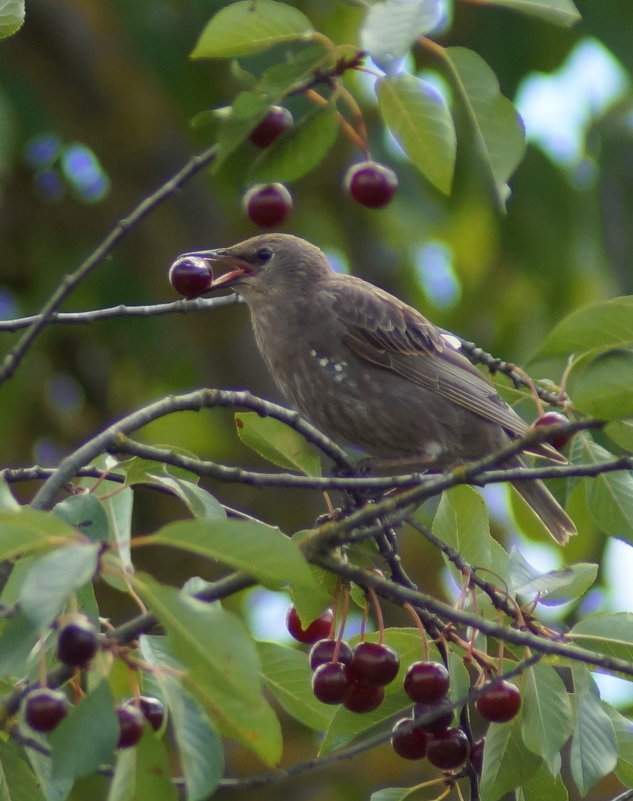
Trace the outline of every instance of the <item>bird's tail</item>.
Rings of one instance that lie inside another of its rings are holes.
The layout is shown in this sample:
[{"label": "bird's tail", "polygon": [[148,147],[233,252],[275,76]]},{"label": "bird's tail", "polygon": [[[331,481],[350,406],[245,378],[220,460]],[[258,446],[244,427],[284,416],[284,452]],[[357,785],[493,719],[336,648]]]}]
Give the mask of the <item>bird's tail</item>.
[{"label": "bird's tail", "polygon": [[[557,543],[563,545],[567,543],[569,537],[577,533],[575,525],[541,480],[525,480],[512,483],[515,488],[537,516]],[[513,467],[523,465],[522,461],[517,459],[515,463],[508,465]]]}]

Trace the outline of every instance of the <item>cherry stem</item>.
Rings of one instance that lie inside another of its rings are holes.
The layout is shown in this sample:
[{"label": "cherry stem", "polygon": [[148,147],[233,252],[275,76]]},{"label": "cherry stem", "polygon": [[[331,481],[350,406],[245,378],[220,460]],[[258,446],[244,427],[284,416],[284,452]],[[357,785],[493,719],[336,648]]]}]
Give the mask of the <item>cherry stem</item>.
[{"label": "cherry stem", "polygon": [[426,630],[416,609],[408,602],[403,604],[403,607],[408,613],[413,620],[415,625],[420,632],[423,658],[425,661],[429,661],[430,655]]},{"label": "cherry stem", "polygon": [[375,613],[377,626],[379,635],[379,643],[384,645],[384,621],[381,606],[378,598],[375,592],[372,588],[369,588],[368,593],[370,599]]},{"label": "cherry stem", "polygon": [[[335,646],[332,658],[332,662],[337,662],[339,654],[341,642],[343,638],[347,618],[349,610],[349,590],[347,586],[344,586],[342,590],[343,594],[343,604],[341,614],[341,618],[338,635]],[[335,625],[336,616],[335,615],[332,625]]]}]

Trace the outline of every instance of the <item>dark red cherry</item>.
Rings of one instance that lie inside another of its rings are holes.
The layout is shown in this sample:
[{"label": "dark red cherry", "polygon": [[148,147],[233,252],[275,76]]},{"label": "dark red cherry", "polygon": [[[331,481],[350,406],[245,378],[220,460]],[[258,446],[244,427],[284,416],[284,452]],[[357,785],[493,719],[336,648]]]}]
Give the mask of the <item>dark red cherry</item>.
[{"label": "dark red cherry", "polygon": [[68,702],[66,696],[62,691],[45,688],[33,690],[26,695],[23,701],[24,707],[24,718],[28,725],[36,731],[45,732],[53,730],[66,717],[68,710]]},{"label": "dark red cherry", "polygon": [[[391,744],[395,753],[404,758],[414,760],[423,758],[426,754],[428,735],[417,727],[411,727],[411,718],[404,718],[397,721],[393,728],[391,738]],[[409,726],[408,730],[404,729]]]},{"label": "dark red cherry", "polygon": [[315,697],[322,702],[328,704],[338,704],[343,703],[349,690],[350,684],[346,671],[345,665],[339,662],[330,662],[319,665],[316,669],[312,677],[312,687]]},{"label": "dark red cherry", "polygon": [[[323,639],[315,642],[310,651],[309,657],[310,667],[314,670],[320,665],[329,662],[334,661],[334,655],[337,650],[337,640],[333,639]],[[344,641],[340,641],[336,661],[347,665],[350,664],[352,656],[352,650],[348,644]]]},{"label": "dark red cherry", "polygon": [[156,697],[141,696],[138,700],[140,709],[143,715],[154,731],[158,731],[161,727],[164,721],[165,715],[165,709],[163,703]]},{"label": "dark red cherry", "polygon": [[296,608],[293,604],[288,610],[286,617],[286,622],[287,628],[292,637],[298,641],[307,644],[311,644],[315,643],[319,640],[327,638],[330,634],[332,623],[334,618],[334,614],[331,608],[326,609],[319,617],[314,620],[305,628],[303,628]]},{"label": "dark red cherry", "polygon": [[367,161],[353,165],[347,172],[344,181],[348,193],[360,204],[370,208],[379,208],[385,206],[392,198],[398,188],[398,180],[394,171],[384,165],[371,161]]},{"label": "dark red cherry", "polygon": [[248,136],[249,141],[256,146],[263,149],[268,147],[279,136],[293,126],[293,117],[289,110],[284,107],[276,106],[271,106],[266,115]]},{"label": "dark red cherry", "polygon": [[432,765],[443,770],[454,770],[464,765],[469,755],[469,742],[465,733],[459,728],[450,728],[434,734],[429,737],[427,748],[427,756]]},{"label": "dark red cherry", "polygon": [[435,713],[433,717],[426,722],[420,722],[416,725],[425,732],[434,733],[445,730],[450,726],[453,721],[453,709],[447,708],[442,702],[434,704],[420,703],[415,704],[414,717],[417,719],[431,713]]},{"label": "dark red cherry", "polygon": [[366,713],[374,710],[381,704],[384,698],[384,688],[381,686],[371,686],[358,681],[353,681],[350,685],[343,704],[345,708],[352,712],[359,713]]},{"label": "dark red cherry", "polygon": [[441,663],[430,661],[422,661],[411,664],[404,677],[404,689],[408,696],[415,702],[434,703],[439,701],[445,697],[449,689],[450,679],[448,671]]},{"label": "dark red cherry", "polygon": [[356,680],[371,686],[384,686],[388,684],[396,677],[399,667],[399,658],[396,652],[384,644],[369,642],[361,642],[353,649],[351,661],[349,667],[350,676]]},{"label": "dark red cherry", "polygon": [[213,279],[212,271],[207,261],[200,257],[190,256],[184,256],[175,260],[169,270],[169,280],[173,288],[182,296],[189,297],[205,292],[209,287]]},{"label": "dark red cherry", "polygon": [[119,739],[117,745],[118,748],[127,748],[136,745],[142,737],[145,723],[145,719],[141,710],[130,702],[122,705],[115,710],[119,723]]},{"label": "dark red cherry", "polygon": [[[553,411],[543,413],[532,425],[542,427],[559,425],[570,421],[563,415]],[[556,449],[561,450],[566,446],[570,439],[571,434],[558,434],[548,437],[547,441],[551,443]]]},{"label": "dark red cherry", "polygon": [[243,207],[251,221],[256,225],[262,227],[277,227],[284,223],[290,214],[293,208],[292,198],[287,188],[281,182],[271,184],[257,184],[248,189],[243,198]]},{"label": "dark red cherry", "polygon": [[500,682],[491,682],[480,697],[476,700],[475,705],[480,715],[486,720],[499,723],[506,722],[515,717],[521,707],[521,695],[515,684],[505,680]]},{"label": "dark red cherry", "polygon": [[57,644],[57,658],[64,664],[71,667],[84,667],[95,655],[98,645],[98,637],[96,629],[90,621],[84,615],[77,615],[60,629]]}]

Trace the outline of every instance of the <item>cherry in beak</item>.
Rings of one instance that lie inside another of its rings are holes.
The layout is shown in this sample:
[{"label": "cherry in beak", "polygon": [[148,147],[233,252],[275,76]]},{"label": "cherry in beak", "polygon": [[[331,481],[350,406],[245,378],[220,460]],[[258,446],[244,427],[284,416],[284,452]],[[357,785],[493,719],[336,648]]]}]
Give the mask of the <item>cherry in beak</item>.
[{"label": "cherry in beak", "polygon": [[198,251],[183,254],[178,258],[195,257],[204,259],[210,266],[214,263],[223,263],[234,268],[212,280],[208,287],[202,294],[206,294],[216,289],[231,287],[239,281],[241,277],[250,272],[250,271],[243,261],[226,251],[221,249],[217,250]]}]

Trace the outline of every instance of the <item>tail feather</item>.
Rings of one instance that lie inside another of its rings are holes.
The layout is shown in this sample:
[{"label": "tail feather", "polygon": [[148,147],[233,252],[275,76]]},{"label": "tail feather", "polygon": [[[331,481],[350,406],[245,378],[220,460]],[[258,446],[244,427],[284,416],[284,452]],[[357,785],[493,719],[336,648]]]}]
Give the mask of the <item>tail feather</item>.
[{"label": "tail feather", "polygon": [[537,480],[512,482],[515,488],[541,521],[555,541],[562,545],[566,544],[571,536],[577,533],[576,526],[541,480]]}]

